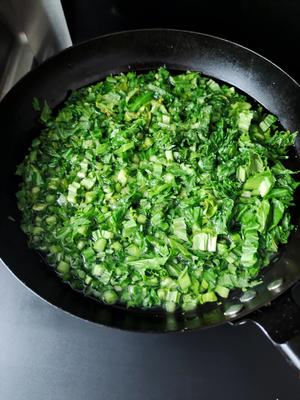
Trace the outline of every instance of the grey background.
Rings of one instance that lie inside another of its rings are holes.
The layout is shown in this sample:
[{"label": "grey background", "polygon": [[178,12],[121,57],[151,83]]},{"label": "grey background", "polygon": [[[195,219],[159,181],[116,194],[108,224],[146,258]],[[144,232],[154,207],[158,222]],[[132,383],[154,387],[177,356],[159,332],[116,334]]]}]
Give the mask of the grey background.
[{"label": "grey background", "polygon": [[129,333],[91,324],[69,315],[49,305],[26,289],[1,263],[0,266],[0,400],[80,400],[86,398],[90,400],[193,400],[203,399],[262,400],[296,400],[300,398],[300,381],[294,371],[258,329],[252,323],[236,327],[227,325],[203,331],[180,334],[160,335]]}]

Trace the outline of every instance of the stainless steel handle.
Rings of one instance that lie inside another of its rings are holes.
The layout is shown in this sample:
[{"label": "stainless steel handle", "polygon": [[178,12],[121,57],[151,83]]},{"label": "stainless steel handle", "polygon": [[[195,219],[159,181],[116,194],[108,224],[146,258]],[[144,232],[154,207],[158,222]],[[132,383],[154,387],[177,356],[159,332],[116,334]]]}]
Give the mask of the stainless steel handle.
[{"label": "stainless steel handle", "polygon": [[276,299],[270,304],[256,311],[249,316],[249,319],[259,326],[262,330],[289,362],[292,365],[300,372],[300,302],[298,296],[300,299],[300,283],[299,283]]}]

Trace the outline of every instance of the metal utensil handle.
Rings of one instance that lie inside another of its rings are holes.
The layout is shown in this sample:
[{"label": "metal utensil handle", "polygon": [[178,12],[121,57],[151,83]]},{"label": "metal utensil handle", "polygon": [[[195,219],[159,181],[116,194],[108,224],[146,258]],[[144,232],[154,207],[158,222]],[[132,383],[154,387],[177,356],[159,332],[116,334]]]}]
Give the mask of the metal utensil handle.
[{"label": "metal utensil handle", "polygon": [[300,283],[299,283],[276,299],[270,304],[256,311],[250,315],[250,320],[257,324],[279,350],[295,368],[297,368],[300,373],[300,303],[297,299],[296,292],[300,293]]},{"label": "metal utensil handle", "polygon": [[282,352],[289,362],[292,365],[297,368],[300,373],[300,337],[299,335],[296,337],[291,339],[287,342],[282,344],[277,345],[278,349]]}]

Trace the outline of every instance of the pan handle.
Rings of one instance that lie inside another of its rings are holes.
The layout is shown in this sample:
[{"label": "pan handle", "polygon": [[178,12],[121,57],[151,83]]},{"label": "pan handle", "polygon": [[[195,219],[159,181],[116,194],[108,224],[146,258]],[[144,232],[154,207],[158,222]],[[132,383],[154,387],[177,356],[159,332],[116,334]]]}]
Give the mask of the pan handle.
[{"label": "pan handle", "polygon": [[283,294],[266,306],[252,313],[248,318],[254,322],[267,336],[273,343],[284,355],[290,364],[294,366],[300,374],[300,281],[296,285]]}]

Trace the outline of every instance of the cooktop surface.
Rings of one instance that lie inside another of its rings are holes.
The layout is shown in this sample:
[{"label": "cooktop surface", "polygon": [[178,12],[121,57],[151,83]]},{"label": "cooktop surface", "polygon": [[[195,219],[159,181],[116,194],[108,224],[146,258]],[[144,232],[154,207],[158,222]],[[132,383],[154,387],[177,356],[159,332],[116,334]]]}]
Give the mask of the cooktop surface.
[{"label": "cooktop surface", "polygon": [[5,267],[0,268],[0,329],[1,341],[0,364],[0,400],[81,400],[85,398],[92,400],[196,400],[208,398],[213,399],[254,400],[298,400],[300,391],[300,382],[295,371],[291,368],[258,328],[251,324],[234,327],[227,325],[198,332],[180,334],[137,334],[112,329],[85,322],[49,305],[33,294],[11,275]]}]

